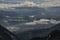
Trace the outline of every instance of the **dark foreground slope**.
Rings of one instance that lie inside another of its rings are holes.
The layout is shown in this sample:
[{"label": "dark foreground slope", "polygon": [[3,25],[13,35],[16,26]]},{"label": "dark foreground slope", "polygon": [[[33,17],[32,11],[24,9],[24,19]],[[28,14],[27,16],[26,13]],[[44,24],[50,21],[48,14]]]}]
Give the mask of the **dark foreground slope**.
[{"label": "dark foreground slope", "polygon": [[[36,37],[38,38],[39,36],[42,40],[43,39],[50,37],[47,35],[55,34],[52,32],[55,32],[56,29],[58,33],[59,31],[57,30],[60,30],[60,24],[58,24],[50,28],[46,29],[37,29],[26,31],[19,33],[19,31],[16,35],[21,39],[19,40],[29,40],[33,38],[37,38]],[[52,36],[53,36],[54,35],[52,35]]]}]

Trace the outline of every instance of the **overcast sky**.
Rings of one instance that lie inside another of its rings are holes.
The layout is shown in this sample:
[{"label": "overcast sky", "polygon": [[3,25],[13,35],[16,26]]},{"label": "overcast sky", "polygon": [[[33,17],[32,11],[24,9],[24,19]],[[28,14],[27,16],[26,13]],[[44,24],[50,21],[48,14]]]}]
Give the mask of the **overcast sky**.
[{"label": "overcast sky", "polygon": [[19,3],[27,1],[37,2],[41,2],[45,0],[0,0],[1,3]]},{"label": "overcast sky", "polygon": [[20,7],[26,5],[30,6],[31,3],[33,5],[31,6],[36,6],[41,7],[39,6],[43,7],[56,6],[60,6],[60,0],[0,0],[0,8],[9,7]]},{"label": "overcast sky", "polygon": [[60,0],[0,0],[1,3],[5,3],[3,2],[8,3],[16,3],[28,1],[39,2],[60,2]]}]

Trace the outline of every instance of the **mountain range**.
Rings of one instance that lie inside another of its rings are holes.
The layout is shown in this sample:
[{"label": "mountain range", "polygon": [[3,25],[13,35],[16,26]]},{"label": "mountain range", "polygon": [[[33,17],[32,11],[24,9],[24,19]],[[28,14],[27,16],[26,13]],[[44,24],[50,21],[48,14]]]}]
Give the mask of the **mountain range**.
[{"label": "mountain range", "polygon": [[[53,18],[59,18],[60,17],[60,6],[57,6],[57,7],[47,7],[47,8],[42,8],[42,7],[15,7],[15,9],[13,10],[12,9],[0,9],[0,18],[1,16],[13,16],[14,18],[15,16],[19,16],[20,17],[20,16],[24,16],[25,15],[25,16],[28,15],[28,16],[34,15],[38,17],[53,17]],[[14,16],[13,15],[14,15]]]}]

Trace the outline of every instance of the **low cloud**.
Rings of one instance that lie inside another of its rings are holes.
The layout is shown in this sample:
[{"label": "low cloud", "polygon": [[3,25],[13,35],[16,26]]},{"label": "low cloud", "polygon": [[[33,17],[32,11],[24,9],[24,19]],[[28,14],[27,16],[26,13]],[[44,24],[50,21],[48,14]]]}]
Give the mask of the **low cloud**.
[{"label": "low cloud", "polygon": [[57,21],[53,19],[48,20],[50,19],[41,19],[38,21],[36,21],[25,23],[25,25],[32,25],[43,24],[56,24],[60,23],[60,21]]}]

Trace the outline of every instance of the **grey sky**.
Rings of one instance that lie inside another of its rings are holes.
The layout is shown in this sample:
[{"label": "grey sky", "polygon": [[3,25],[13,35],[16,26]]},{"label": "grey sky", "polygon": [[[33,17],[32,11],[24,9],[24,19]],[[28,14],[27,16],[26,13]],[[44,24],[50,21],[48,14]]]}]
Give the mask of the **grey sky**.
[{"label": "grey sky", "polygon": [[[26,7],[26,5],[29,6],[36,6],[41,7],[39,6],[43,7],[56,6],[60,6],[60,0],[0,0],[0,6],[1,8],[8,7],[20,7],[25,5]],[[33,5],[30,5],[31,4]]]},{"label": "grey sky", "polygon": [[49,2],[60,2],[60,0],[0,0],[0,3],[19,3],[27,1],[31,1],[37,3]]},{"label": "grey sky", "polygon": [[0,3],[19,3],[27,1],[31,1],[36,3],[40,3],[44,1],[45,0],[0,0]]}]

